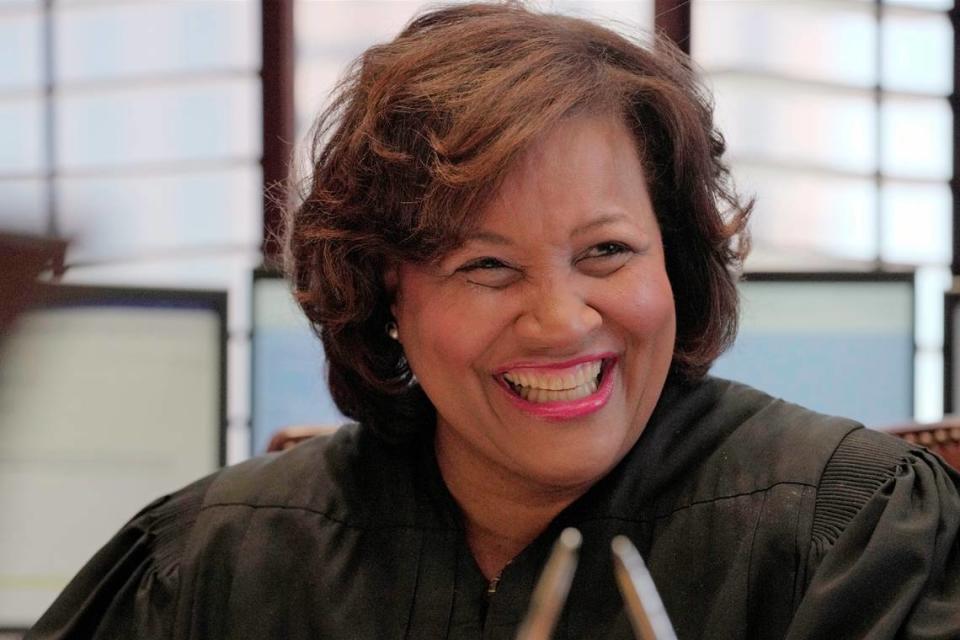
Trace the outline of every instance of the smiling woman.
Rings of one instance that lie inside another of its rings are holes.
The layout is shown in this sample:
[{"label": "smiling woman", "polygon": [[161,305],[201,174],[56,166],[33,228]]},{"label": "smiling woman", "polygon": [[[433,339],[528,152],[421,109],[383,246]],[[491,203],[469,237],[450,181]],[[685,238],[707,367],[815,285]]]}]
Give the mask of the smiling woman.
[{"label": "smiling woman", "polygon": [[680,638],[954,638],[960,636],[960,478],[927,452],[842,419],[822,416],[705,372],[736,334],[736,272],[748,244],[743,230],[750,210],[731,187],[709,100],[685,58],[664,41],[648,48],[585,21],[535,12],[511,2],[442,8],[417,17],[394,41],[368,49],[346,76],[316,129],[312,171],[301,206],[290,213],[287,263],[295,295],[326,347],[331,392],[341,411],[358,422],[332,436],[222,471],[149,506],[94,558],[33,631],[36,638],[513,638],[554,541],[565,527],[579,528],[581,564],[556,629],[563,638],[628,638],[633,636],[614,578],[610,541],[632,541],[643,555]]}]

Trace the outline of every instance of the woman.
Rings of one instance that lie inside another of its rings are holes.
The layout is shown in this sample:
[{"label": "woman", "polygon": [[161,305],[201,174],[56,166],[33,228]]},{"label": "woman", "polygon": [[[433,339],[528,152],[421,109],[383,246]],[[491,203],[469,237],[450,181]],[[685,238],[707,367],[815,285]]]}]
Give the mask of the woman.
[{"label": "woman", "polygon": [[303,204],[290,218],[288,262],[296,296],[325,343],[334,400],[358,424],[275,457],[256,459],[214,475],[149,506],[91,561],[32,632],[34,638],[513,638],[534,584],[557,532],[571,525],[583,532],[582,559],[555,637],[632,638],[613,577],[608,544],[617,533],[627,535],[644,554],[680,638],[944,638],[960,636],[959,478],[924,450],[704,374],[736,332],[735,270],[746,247],[743,231],[748,212],[730,186],[709,104],[684,59],[662,42],[652,52],[588,22],[538,13],[509,4],[462,6],[423,14],[392,42],[366,51],[317,125],[313,172]]}]

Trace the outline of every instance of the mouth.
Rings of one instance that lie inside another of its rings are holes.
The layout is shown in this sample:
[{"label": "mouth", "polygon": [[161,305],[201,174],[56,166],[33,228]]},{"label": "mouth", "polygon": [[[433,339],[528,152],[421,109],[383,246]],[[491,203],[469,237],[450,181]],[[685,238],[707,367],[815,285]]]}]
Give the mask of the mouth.
[{"label": "mouth", "polygon": [[544,418],[564,420],[586,415],[602,408],[611,396],[613,388],[613,371],[617,360],[614,355],[582,359],[577,362],[546,366],[522,366],[506,370],[496,376],[498,381],[514,405],[525,412]]},{"label": "mouth", "polygon": [[518,397],[528,402],[540,404],[545,403],[577,400],[596,393],[602,381],[605,370],[609,369],[609,359],[599,359],[579,364],[568,369],[554,372],[548,370],[522,369],[507,371],[500,376],[507,389]]}]

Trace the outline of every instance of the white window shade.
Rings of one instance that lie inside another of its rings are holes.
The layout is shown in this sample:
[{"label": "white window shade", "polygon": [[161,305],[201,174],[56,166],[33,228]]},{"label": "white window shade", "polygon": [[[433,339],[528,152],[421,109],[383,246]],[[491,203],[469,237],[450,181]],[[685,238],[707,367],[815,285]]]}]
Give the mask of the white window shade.
[{"label": "white window shade", "polygon": [[883,172],[896,177],[948,181],[953,173],[952,159],[953,117],[949,103],[945,99],[925,98],[899,98],[889,97],[884,99],[881,109],[882,137],[882,151],[881,167]]},{"label": "white window shade", "polygon": [[46,182],[38,177],[31,179],[0,179],[0,227],[0,231],[27,233],[41,235],[47,231],[46,211],[47,207]]},{"label": "white window shade", "polygon": [[730,70],[775,74],[797,78],[847,84],[852,86],[871,87],[876,83],[876,64],[874,58],[877,35],[877,29],[872,6],[832,2],[785,2],[781,1],[745,2],[701,0],[692,2],[692,54],[699,64],[708,70]]},{"label": "white window shade", "polygon": [[154,2],[100,4],[69,6],[55,13],[56,82],[69,84],[78,81],[113,80],[163,74],[180,74],[203,71],[256,71],[259,65],[259,3],[251,0],[212,1],[208,0],[186,0]]},{"label": "white window shade", "polygon": [[950,263],[952,248],[952,200],[949,186],[945,184],[906,183],[891,181],[884,184],[881,190],[883,239],[881,255],[885,262],[936,265]]},{"label": "white window shade", "polygon": [[104,91],[74,92],[61,96],[57,103],[59,168],[65,171],[128,167],[133,164],[212,160],[235,158],[255,159],[259,157],[262,143],[260,129],[261,110],[260,83],[255,77],[245,78],[230,78]]},{"label": "white window shade", "polygon": [[20,176],[44,173],[46,169],[45,148],[45,116],[43,100],[40,96],[14,99],[0,100],[0,175],[9,174]]},{"label": "white window shade", "polygon": [[35,89],[42,88],[44,81],[44,62],[42,44],[42,26],[41,13],[37,10],[6,13],[2,10],[7,6],[0,1],[0,62],[0,92],[12,90]]},{"label": "white window shade", "polygon": [[94,259],[128,259],[141,255],[208,246],[212,248],[237,247],[255,248],[259,243],[261,235],[260,198],[261,171],[255,164],[214,170],[133,176],[86,178],[64,178],[57,181],[57,193],[62,211],[60,222],[64,233],[74,239],[69,253],[73,262]]},{"label": "white window shade", "polygon": [[948,96],[953,89],[952,67],[953,49],[953,30],[947,15],[939,13],[923,13],[892,9],[884,12],[882,23],[883,53],[882,58],[882,85],[885,90],[925,93],[940,96]]},{"label": "white window shade", "polygon": [[869,91],[838,91],[793,83],[730,75],[720,75],[711,79],[715,93],[717,123],[726,138],[730,155],[735,159],[745,158],[815,166],[840,171],[872,173],[876,166],[876,112],[872,95]]},{"label": "white window shade", "polygon": [[754,243],[760,249],[779,253],[788,261],[791,253],[808,257],[805,269],[810,267],[809,256],[819,254],[825,262],[830,258],[866,261],[873,259],[877,253],[876,193],[871,179],[836,176],[813,173],[774,170],[758,165],[736,164],[733,169],[741,194],[757,196],[751,227]]}]

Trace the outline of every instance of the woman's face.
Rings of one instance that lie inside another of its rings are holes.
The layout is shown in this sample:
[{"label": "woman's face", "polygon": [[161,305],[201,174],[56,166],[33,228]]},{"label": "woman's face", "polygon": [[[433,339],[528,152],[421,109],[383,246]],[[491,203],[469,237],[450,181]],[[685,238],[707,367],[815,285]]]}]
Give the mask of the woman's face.
[{"label": "woman's face", "polygon": [[431,265],[403,264],[387,278],[396,288],[393,310],[409,365],[438,412],[436,443],[441,470],[550,490],[587,487],[608,472],[637,441],[660,395],[671,360],[675,337],[675,311],[665,265],[661,238],[633,137],[621,120],[612,116],[580,116],[566,120],[536,143],[509,172],[499,192],[482,213],[479,225],[463,245]]}]

